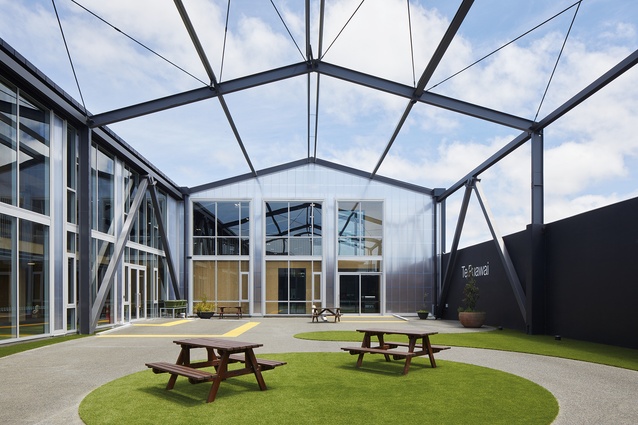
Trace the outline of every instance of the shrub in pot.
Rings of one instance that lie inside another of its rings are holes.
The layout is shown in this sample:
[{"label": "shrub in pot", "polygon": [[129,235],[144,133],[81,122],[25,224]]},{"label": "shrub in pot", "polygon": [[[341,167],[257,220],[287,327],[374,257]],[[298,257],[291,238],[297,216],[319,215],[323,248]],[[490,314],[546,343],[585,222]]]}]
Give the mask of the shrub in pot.
[{"label": "shrub in pot", "polygon": [[464,327],[471,328],[477,328],[484,325],[486,317],[486,313],[482,311],[476,311],[476,305],[479,298],[479,290],[474,277],[470,275],[467,279],[467,282],[464,287],[463,292],[464,297],[462,301],[464,305],[458,309],[460,322]]},{"label": "shrub in pot", "polygon": [[208,302],[205,296],[200,299],[200,301],[194,304],[194,310],[197,316],[201,318],[210,318],[214,316],[216,308],[216,304],[213,302]]}]

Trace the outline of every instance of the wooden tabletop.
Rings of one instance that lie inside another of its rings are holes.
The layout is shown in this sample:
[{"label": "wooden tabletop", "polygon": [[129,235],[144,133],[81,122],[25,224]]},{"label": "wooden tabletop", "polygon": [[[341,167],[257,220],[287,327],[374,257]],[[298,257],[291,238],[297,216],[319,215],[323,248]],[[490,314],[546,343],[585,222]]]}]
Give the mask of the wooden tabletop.
[{"label": "wooden tabletop", "polygon": [[208,338],[190,338],[192,339],[177,340],[173,341],[174,343],[184,347],[199,348],[211,348],[226,351],[242,351],[247,349],[251,349],[263,346],[261,343],[255,343],[232,340]]},{"label": "wooden tabletop", "polygon": [[421,337],[438,334],[438,332],[434,331],[430,331],[415,329],[394,329],[372,328],[366,329],[357,329],[358,332],[374,334],[398,334],[402,335],[411,336]]}]

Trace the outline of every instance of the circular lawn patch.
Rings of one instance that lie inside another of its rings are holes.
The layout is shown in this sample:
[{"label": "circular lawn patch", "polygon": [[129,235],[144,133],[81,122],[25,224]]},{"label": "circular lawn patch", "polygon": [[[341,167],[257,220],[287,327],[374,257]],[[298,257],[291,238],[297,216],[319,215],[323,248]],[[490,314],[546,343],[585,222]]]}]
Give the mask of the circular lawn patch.
[{"label": "circular lawn patch", "polygon": [[117,379],[91,392],[81,403],[79,413],[85,424],[150,424],[167,423],[190,424],[230,423],[259,424],[323,424],[330,423],[349,424],[391,423],[400,424],[432,422],[438,424],[550,424],[558,414],[558,404],[550,392],[535,383],[514,375],[483,367],[448,361],[437,360],[437,368],[432,369],[427,358],[414,358],[408,375],[402,375],[403,361],[386,362],[382,356],[366,355],[360,370],[355,367],[356,357],[345,353],[291,353],[258,356],[284,361],[288,364],[263,373],[268,389],[260,392],[253,374],[223,381],[213,404],[205,401],[212,383],[190,384],[186,378],[178,377],[174,390],[164,390],[169,376],[146,370]]}]

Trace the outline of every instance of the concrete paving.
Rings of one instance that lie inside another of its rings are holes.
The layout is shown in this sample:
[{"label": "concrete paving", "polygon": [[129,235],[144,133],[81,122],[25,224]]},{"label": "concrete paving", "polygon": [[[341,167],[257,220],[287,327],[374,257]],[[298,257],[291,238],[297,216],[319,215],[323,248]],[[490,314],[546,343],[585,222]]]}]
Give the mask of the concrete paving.
[{"label": "concrete paving", "polygon": [[[297,340],[293,335],[302,332],[320,330],[350,330],[371,326],[404,328],[409,327],[427,328],[440,333],[469,331],[454,321],[402,319],[393,317],[343,317],[341,323],[311,323],[310,318],[296,318],[192,319],[180,320],[160,319],[137,322],[133,325],[121,327],[93,336],[70,341],[0,358],[0,376],[2,376],[0,422],[6,424],[35,424],[60,425],[83,424],[78,415],[78,407],[83,398],[94,389],[119,377],[146,369],[144,363],[150,361],[175,361],[180,349],[171,340],[195,336],[237,338],[243,340],[263,343],[257,354],[284,352],[339,352],[343,342]],[[454,347],[437,354],[437,358],[474,364],[501,370],[523,377],[537,383],[552,392],[559,402],[560,411],[554,425],[610,424],[638,424],[638,372],[577,361],[525,354]]]}]

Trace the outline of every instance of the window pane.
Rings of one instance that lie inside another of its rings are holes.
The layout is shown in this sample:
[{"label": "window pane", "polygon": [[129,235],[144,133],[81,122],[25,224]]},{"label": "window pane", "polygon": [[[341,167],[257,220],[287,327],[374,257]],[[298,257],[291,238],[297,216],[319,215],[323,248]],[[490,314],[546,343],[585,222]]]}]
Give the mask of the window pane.
[{"label": "window pane", "polygon": [[20,120],[19,143],[19,166],[20,182],[19,186],[20,199],[19,206],[41,214],[49,213],[49,130],[49,112],[36,106],[20,96],[20,105],[19,110]]},{"label": "window pane", "polygon": [[72,126],[67,126],[67,143],[66,148],[67,152],[67,187],[73,189],[77,189],[77,185],[78,149],[78,135],[76,130]]},{"label": "window pane", "polygon": [[382,202],[376,201],[365,201],[361,203],[361,207],[363,223],[364,236],[382,237],[383,213],[383,206]]},{"label": "window pane", "polygon": [[14,218],[0,213],[0,320],[5,327],[0,334],[0,339],[17,338],[16,315],[16,307],[14,303],[15,293],[15,281],[16,271],[13,265],[15,261],[15,235],[16,231]]},{"label": "window pane", "polygon": [[16,116],[17,102],[15,92],[0,81],[0,184],[0,201],[12,205],[16,205],[16,176],[17,178],[16,129],[17,123]]},{"label": "window pane", "polygon": [[[338,236],[344,236],[353,237],[361,235],[359,212],[357,209],[352,210],[343,207],[341,203],[339,203],[338,220]],[[354,205],[351,207],[355,207]]]},{"label": "window pane", "polygon": [[193,255],[215,255],[215,239],[210,237],[193,237]]},{"label": "window pane", "polygon": [[287,238],[272,238],[266,240],[266,255],[288,255],[287,247],[288,249]]},{"label": "window pane", "polygon": [[93,206],[93,228],[104,233],[113,233],[111,226],[113,218],[114,178],[114,160],[104,152],[93,147],[91,160],[92,164],[92,184],[93,189],[92,198],[95,204]]},{"label": "window pane", "polygon": [[239,242],[239,238],[217,238],[217,248],[218,246],[217,255],[239,255],[240,253]]},{"label": "window pane", "polygon": [[193,236],[215,236],[215,202],[193,202]]},{"label": "window pane", "polygon": [[312,255],[312,239],[304,237],[298,237],[294,238],[290,238],[290,246],[289,255]]},{"label": "window pane", "polygon": [[240,210],[240,204],[231,202],[217,202],[217,209],[216,221],[217,227],[217,237],[232,236],[239,236],[240,232],[239,230],[240,226],[239,216]]},{"label": "window pane", "polygon": [[313,203],[313,213],[312,211],[313,219],[313,227],[312,231],[313,235],[318,236],[322,236],[322,205],[319,203]]},{"label": "window pane", "polygon": [[266,236],[283,236],[288,234],[288,202],[266,202]]},{"label": "window pane", "polygon": [[21,294],[19,304],[19,337],[49,333],[48,310],[49,306],[48,299],[48,227],[43,225],[25,220],[20,220],[19,231],[19,293]]},{"label": "window pane", "polygon": [[[240,218],[241,224],[241,233],[240,231],[241,236],[248,238],[250,235],[249,217],[250,209],[250,204],[247,202],[241,202]],[[247,250],[245,254],[248,254]]]},{"label": "window pane", "polygon": [[312,224],[312,218],[313,208],[311,207],[312,203],[300,203],[290,202],[290,213],[289,236],[308,236],[313,233]]},{"label": "window pane", "polygon": [[223,304],[232,305],[239,305],[239,287],[240,283],[239,272],[239,262],[235,261],[217,261],[217,300]]}]

